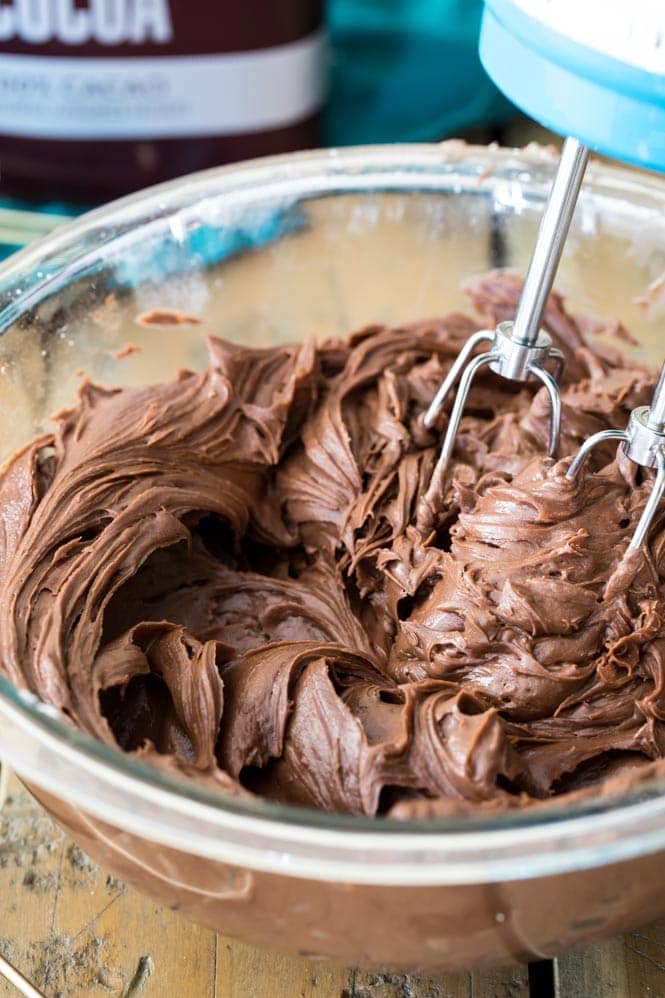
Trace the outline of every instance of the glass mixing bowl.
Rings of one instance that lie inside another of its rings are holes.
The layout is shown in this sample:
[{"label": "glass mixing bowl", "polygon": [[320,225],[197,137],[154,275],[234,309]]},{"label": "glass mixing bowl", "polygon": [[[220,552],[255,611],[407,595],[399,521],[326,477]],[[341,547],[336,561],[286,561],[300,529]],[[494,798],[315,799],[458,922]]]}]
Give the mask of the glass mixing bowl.
[{"label": "glass mixing bowl", "polygon": [[[467,307],[460,286],[465,278],[499,265],[525,269],[554,168],[548,151],[474,148],[454,142],[438,146],[376,147],[290,155],[202,173],[153,189],[93,212],[13,257],[0,270],[0,454],[4,458],[48,425],[49,414],[72,400],[82,373],[109,386],[169,380],[181,368],[206,365],[205,334],[211,331],[254,346],[291,340],[310,334],[340,334],[369,321],[395,323]],[[99,862],[149,894],[222,932],[272,947],[353,964],[402,968],[453,967],[547,956],[579,940],[617,932],[665,911],[660,873],[665,857],[665,785],[645,784],[623,796],[557,804],[537,810],[423,823],[341,817],[254,800],[234,801],[157,771],[70,729],[55,712],[0,678],[0,752],[71,835]],[[619,318],[641,340],[631,353],[660,361],[665,305],[658,280],[665,271],[665,183],[655,178],[592,164],[568,242],[558,282],[573,307]],[[137,315],[159,306],[199,315],[202,326],[140,326]]]}]

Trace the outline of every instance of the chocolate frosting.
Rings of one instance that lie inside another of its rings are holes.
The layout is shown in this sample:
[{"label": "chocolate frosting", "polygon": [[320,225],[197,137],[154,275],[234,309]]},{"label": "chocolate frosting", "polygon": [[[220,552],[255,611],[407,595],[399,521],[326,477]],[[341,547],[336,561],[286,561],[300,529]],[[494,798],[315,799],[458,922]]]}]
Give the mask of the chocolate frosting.
[{"label": "chocolate frosting", "polygon": [[[225,790],[341,812],[423,816],[467,809],[521,806],[613,780],[625,781],[665,755],[664,603],[660,575],[665,565],[665,533],[658,517],[647,549],[627,558],[625,551],[653,480],[609,445],[574,485],[564,477],[569,455],[598,428],[624,426],[631,408],[649,402],[654,376],[593,342],[603,323],[570,316],[554,294],[544,323],[566,356],[560,462],[544,459],[549,411],[545,392],[485,375],[474,386],[460,430],[453,465],[432,502],[425,499],[447,415],[432,433],[424,428],[423,413],[458,351],[477,323],[459,314],[395,329],[370,326],[341,341],[250,349],[212,338],[210,368],[203,373],[182,372],[171,384],[110,390],[86,383],[74,407],[58,414],[54,429],[10,459],[0,482],[0,655],[6,674],[103,742]],[[489,275],[468,287],[474,306],[488,326],[513,315],[521,286],[511,275]]]}]

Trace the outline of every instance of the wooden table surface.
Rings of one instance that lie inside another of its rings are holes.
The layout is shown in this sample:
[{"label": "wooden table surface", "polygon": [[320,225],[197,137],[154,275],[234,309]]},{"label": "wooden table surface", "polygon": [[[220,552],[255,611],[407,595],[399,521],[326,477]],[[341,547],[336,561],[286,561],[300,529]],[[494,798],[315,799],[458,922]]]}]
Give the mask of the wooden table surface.
[{"label": "wooden table surface", "polygon": [[[0,953],[50,998],[107,998],[111,996],[155,998],[531,998],[639,998],[665,995],[665,921],[651,924],[624,937],[581,950],[550,963],[431,977],[367,973],[280,956],[218,936],[151,902],[101,870],[54,825],[32,798],[12,779],[0,816]],[[13,987],[0,978],[0,997],[17,995]]]}]

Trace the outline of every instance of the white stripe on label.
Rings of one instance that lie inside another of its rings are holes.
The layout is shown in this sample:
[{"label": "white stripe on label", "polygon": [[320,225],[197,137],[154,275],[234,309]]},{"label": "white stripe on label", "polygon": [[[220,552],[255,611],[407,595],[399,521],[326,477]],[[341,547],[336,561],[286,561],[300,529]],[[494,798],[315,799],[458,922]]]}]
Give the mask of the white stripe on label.
[{"label": "white stripe on label", "polygon": [[321,107],[324,97],[324,33],[318,32],[302,40],[269,49],[216,55],[144,57],[136,58],[80,58],[0,54],[0,134],[50,139],[150,139],[252,133],[286,126],[306,119]]}]

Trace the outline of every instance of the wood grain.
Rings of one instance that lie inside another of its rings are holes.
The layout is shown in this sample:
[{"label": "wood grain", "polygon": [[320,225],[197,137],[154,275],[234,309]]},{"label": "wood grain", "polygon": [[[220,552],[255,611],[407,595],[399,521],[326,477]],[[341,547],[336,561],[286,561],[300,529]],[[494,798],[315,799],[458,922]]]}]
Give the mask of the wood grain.
[{"label": "wood grain", "polygon": [[570,953],[555,961],[555,982],[556,998],[636,998],[659,997],[665,995],[665,920],[661,920],[624,936]]}]

